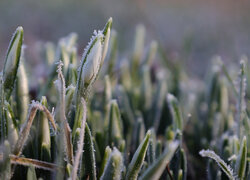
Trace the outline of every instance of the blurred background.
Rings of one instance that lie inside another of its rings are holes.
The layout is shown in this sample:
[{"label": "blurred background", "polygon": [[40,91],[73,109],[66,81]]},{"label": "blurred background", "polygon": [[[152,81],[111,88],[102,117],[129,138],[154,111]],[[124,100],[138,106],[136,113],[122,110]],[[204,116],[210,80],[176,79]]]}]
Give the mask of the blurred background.
[{"label": "blurred background", "polygon": [[209,62],[214,55],[221,55],[224,62],[237,62],[242,54],[249,55],[250,45],[250,1],[242,0],[212,0],[208,1],[202,0],[122,0],[52,0],[45,0],[41,1],[35,0],[0,0],[0,64],[2,65],[4,61],[4,57],[11,37],[17,26],[20,25],[24,27],[24,41],[26,45],[26,53],[31,64],[41,61],[38,57],[37,53],[35,49],[37,41],[51,41],[56,43],[59,38],[65,36],[71,32],[76,32],[79,36],[78,44],[81,54],[92,34],[93,30],[102,28],[109,17],[113,17],[113,27],[118,32],[119,40],[119,49],[125,53],[132,48],[134,37],[135,26],[140,23],[145,25],[147,36],[146,46],[152,40],[157,40],[166,56],[172,59],[182,59],[193,74],[203,75]]}]

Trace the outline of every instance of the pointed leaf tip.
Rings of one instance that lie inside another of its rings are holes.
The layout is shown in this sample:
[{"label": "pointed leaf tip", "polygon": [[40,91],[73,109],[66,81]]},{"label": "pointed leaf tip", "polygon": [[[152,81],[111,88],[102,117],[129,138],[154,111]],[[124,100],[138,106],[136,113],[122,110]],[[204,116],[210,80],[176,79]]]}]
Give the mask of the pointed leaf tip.
[{"label": "pointed leaf tip", "polygon": [[107,22],[105,26],[104,27],[103,31],[103,35],[106,36],[108,29],[111,29],[113,20],[112,17],[110,17]]},{"label": "pointed leaf tip", "polygon": [[23,27],[22,26],[18,26],[16,30],[17,32],[22,33],[23,33]]},{"label": "pointed leaf tip", "polygon": [[23,40],[23,29],[21,26],[17,28],[10,42],[7,52],[4,66],[3,73],[3,79],[4,83],[3,84],[6,97],[8,99],[13,89],[16,76],[19,65],[20,58],[21,56],[21,52]]},{"label": "pointed leaf tip", "polygon": [[144,139],[139,146],[136,151],[128,167],[128,170],[126,176],[126,180],[136,180],[143,164],[148,147],[149,143],[149,139],[151,135],[151,130],[148,130],[146,135]]}]

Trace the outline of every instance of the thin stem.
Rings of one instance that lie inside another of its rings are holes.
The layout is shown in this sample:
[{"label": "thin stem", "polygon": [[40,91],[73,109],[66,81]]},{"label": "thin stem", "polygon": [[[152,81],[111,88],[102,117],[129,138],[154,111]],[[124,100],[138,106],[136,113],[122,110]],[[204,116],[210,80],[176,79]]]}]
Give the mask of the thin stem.
[{"label": "thin stem", "polygon": [[75,157],[72,173],[72,180],[75,180],[77,177],[77,172],[81,156],[83,151],[84,141],[85,128],[86,120],[86,116],[87,112],[86,103],[83,97],[81,100],[83,107],[83,116],[81,126],[80,134],[80,138],[78,143],[78,147]]},{"label": "thin stem", "polygon": [[1,94],[1,107],[0,111],[1,123],[1,133],[0,131],[1,140],[0,142],[4,142],[5,136],[6,136],[5,127],[6,121],[5,123],[4,112],[4,93],[3,82],[3,78],[1,74],[0,77],[1,88],[0,91],[2,92],[0,92]]},{"label": "thin stem", "polygon": [[[33,165],[34,167],[50,171],[54,171],[59,169],[62,167],[59,167],[55,164],[46,162],[33,159],[21,157],[19,157],[15,155],[9,155],[10,159],[12,164],[28,166]],[[4,159],[3,158],[3,154],[0,154],[0,160]]]},{"label": "thin stem", "polygon": [[32,102],[28,117],[28,118],[24,125],[23,125],[19,134],[19,137],[14,149],[13,154],[19,156],[21,153],[23,146],[27,139],[28,135],[30,131],[31,126],[33,122],[35,116],[39,105],[37,104],[39,103],[33,102]]},{"label": "thin stem", "polygon": [[65,85],[65,80],[62,73],[62,69],[63,63],[60,61],[58,65],[58,71],[57,69],[59,84],[60,102],[60,118],[63,126],[66,144],[66,149],[68,161],[71,164],[73,164],[73,149],[71,137],[71,130],[68,123],[66,119],[65,110],[65,96],[66,92]]}]

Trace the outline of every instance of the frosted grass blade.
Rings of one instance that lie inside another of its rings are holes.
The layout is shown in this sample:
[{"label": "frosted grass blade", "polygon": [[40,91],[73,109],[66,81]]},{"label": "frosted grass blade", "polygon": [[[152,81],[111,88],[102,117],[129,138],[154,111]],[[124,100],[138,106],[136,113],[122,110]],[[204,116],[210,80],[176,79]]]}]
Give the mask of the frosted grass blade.
[{"label": "frosted grass blade", "polygon": [[162,155],[157,159],[156,160],[152,165],[148,167],[146,171],[143,173],[139,179],[142,180],[146,180],[159,179],[163,172],[166,167],[167,164],[169,163],[173,156],[176,150],[179,145],[178,142],[171,142],[164,151]]},{"label": "frosted grass blade", "polygon": [[216,161],[216,162],[223,171],[228,177],[231,180],[235,180],[234,173],[231,167],[224,162],[217,154],[214,153],[216,152],[209,150],[203,150],[198,153],[203,157],[208,157]]},{"label": "frosted grass blade", "polygon": [[149,143],[150,135],[151,135],[151,131],[149,130],[146,135],[144,139],[141,143],[139,147],[137,149],[132,159],[132,160],[129,165],[128,168],[126,175],[126,180],[136,180],[137,178],[144,161],[146,154]]},{"label": "frosted grass blade", "polygon": [[91,132],[87,123],[86,123],[85,127],[84,144],[84,151],[82,165],[83,170],[84,178],[89,177],[90,180],[96,180],[96,166],[95,155],[95,151],[93,142]]},{"label": "frosted grass blade", "polygon": [[101,180],[117,180],[121,179],[121,174],[123,163],[123,159],[121,153],[115,148],[112,152],[109,157],[109,159],[105,167],[104,172],[100,179]]},{"label": "frosted grass blade", "polygon": [[247,145],[246,136],[244,136],[242,141],[240,149],[239,154],[236,161],[236,166],[235,168],[238,175],[238,178],[241,180],[243,180],[245,176],[245,174],[247,163]]},{"label": "frosted grass blade", "polygon": [[112,151],[110,147],[108,145],[105,150],[102,162],[99,174],[99,177],[101,177],[104,171],[104,169],[108,161],[110,155]]}]

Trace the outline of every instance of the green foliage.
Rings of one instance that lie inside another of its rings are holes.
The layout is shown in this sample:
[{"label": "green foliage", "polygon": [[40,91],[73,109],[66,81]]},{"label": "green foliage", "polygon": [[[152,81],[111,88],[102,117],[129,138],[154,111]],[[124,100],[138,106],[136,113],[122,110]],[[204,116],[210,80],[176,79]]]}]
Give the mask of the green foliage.
[{"label": "green foliage", "polygon": [[[77,40],[78,36],[74,32],[60,39],[57,44],[47,43],[41,47],[45,60],[44,67],[50,71],[42,82],[35,88],[35,93],[31,93],[29,87],[33,85],[26,73],[31,71],[22,50],[23,36],[23,30],[20,26],[14,34],[7,51],[3,72],[0,77],[0,138],[0,179],[17,179],[21,177],[28,179],[101,179],[105,180],[132,179],[172,179],[176,180],[197,179],[225,179],[226,175],[230,179],[250,179],[250,140],[249,99],[250,91],[248,87],[250,68],[245,56],[242,56],[238,78],[235,72],[235,68],[228,70],[219,57],[215,57],[211,68],[208,68],[207,80],[199,80],[187,75],[183,62],[166,59],[164,52],[159,53],[160,45],[155,41],[150,42],[148,46],[146,30],[142,24],[137,26],[134,41],[134,48],[130,54],[126,52],[127,57],[120,60],[118,32],[111,30],[112,24],[111,17],[102,30],[96,31],[84,51],[81,60],[78,56]],[[208,162],[200,156],[211,158]],[[30,103],[31,96],[34,100]]]}]

